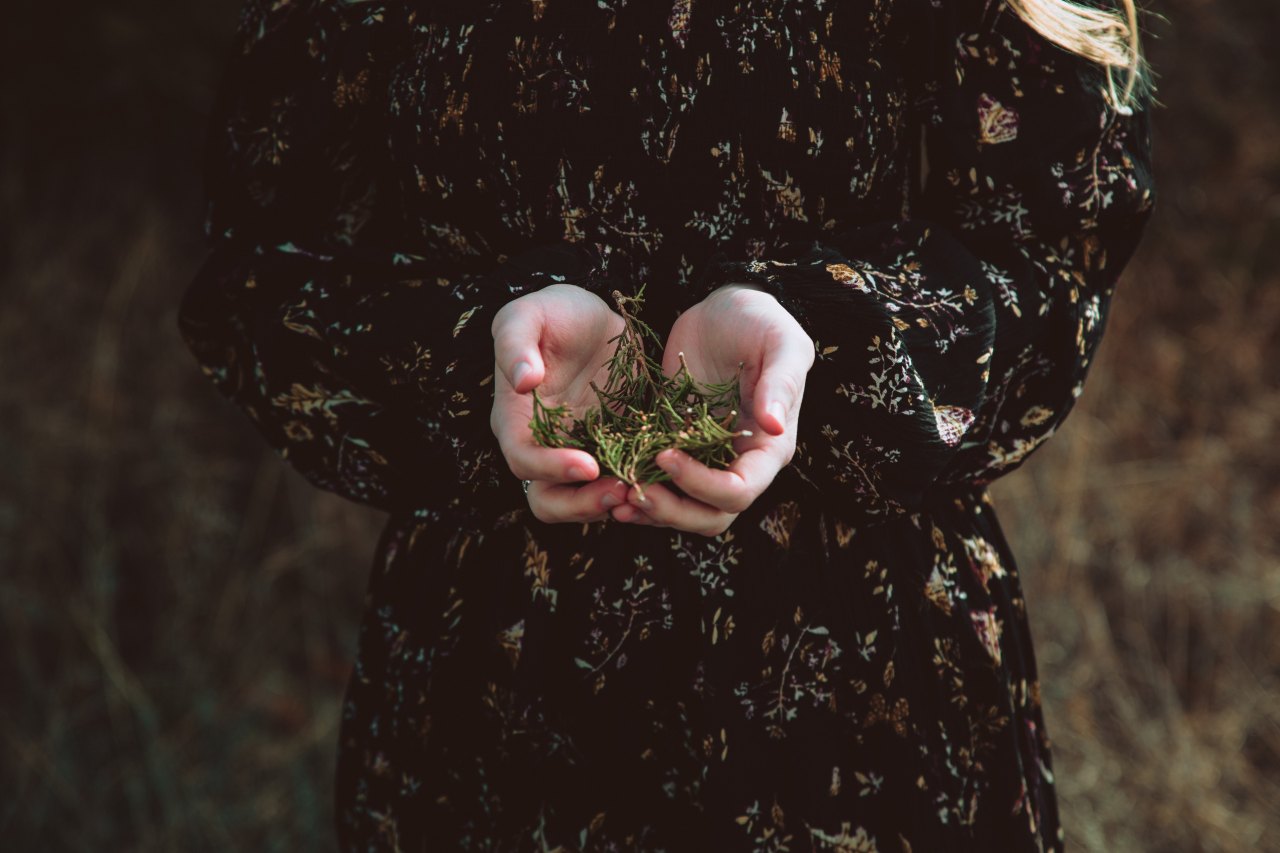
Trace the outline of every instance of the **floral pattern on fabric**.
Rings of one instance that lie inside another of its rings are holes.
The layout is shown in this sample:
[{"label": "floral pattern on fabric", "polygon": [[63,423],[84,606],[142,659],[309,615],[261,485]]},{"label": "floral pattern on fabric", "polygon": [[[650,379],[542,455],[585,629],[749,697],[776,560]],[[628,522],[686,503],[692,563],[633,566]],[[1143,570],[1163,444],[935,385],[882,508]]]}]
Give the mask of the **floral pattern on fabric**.
[{"label": "floral pattern on fabric", "polygon": [[[1042,40],[999,0],[672,0],[391,3],[378,0],[248,0],[211,123],[207,169],[211,255],[183,296],[179,328],[205,373],[300,473],[319,486],[390,513],[374,562],[355,668],[343,710],[336,799],[339,838],[345,850],[1038,851],[1062,849],[1049,744],[1019,574],[985,487],[1016,468],[1058,428],[1080,395],[1119,279],[1155,204],[1147,108],[1121,113],[1103,97],[1097,70]],[[817,358],[806,382],[795,459],[727,531],[713,538],[616,522],[550,525],[533,518],[488,426],[494,378],[491,318],[507,301],[559,281],[607,295],[646,283],[648,320],[659,330],[717,286],[738,281],[770,291],[812,337]]]}]

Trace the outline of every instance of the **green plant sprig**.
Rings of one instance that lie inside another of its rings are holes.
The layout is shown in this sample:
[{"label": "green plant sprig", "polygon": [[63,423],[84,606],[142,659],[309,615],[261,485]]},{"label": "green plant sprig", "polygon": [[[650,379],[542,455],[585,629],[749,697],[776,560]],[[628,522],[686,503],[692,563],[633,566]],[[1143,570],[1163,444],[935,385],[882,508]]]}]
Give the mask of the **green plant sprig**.
[{"label": "green plant sprig", "polygon": [[726,468],[738,455],[732,444],[737,436],[751,436],[751,430],[736,430],[740,406],[740,379],[744,364],[740,362],[735,378],[719,383],[701,383],[690,374],[683,352],[679,353],[680,369],[669,378],[645,347],[650,340],[660,349],[664,342],[639,317],[644,288],[642,284],[633,297],[616,290],[611,294],[624,321],[623,331],[608,342],[618,344],[607,364],[608,371],[604,389],[591,382],[599,403],[575,419],[568,405],[547,406],[533,388],[533,415],[530,425],[535,440],[542,446],[579,448],[591,454],[604,470],[642,491],[645,485],[672,479],[654,461],[659,451],[677,448],[711,468]]}]

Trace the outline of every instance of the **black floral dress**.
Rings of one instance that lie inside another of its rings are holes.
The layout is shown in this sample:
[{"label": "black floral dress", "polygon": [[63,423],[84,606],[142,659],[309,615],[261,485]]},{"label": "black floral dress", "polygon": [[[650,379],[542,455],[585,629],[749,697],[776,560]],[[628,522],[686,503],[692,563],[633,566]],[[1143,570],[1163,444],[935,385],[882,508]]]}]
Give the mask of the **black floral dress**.
[{"label": "black floral dress", "polygon": [[[1117,110],[1097,68],[1045,41],[998,0],[406,0],[248,0],[212,122],[207,167],[211,254],[181,301],[180,330],[207,375],[314,484],[387,511],[341,726],[337,805],[339,839],[347,850],[625,851],[1024,851],[1062,848],[1049,747],[1019,576],[986,489],[1052,435],[1080,394],[1119,278],[1154,206],[1147,105]],[[623,523],[546,524],[533,517],[488,425],[495,377],[490,321],[501,304],[559,281],[607,294],[646,283],[646,319],[659,330],[716,286],[755,281],[798,317],[817,349],[801,408],[797,454],[764,494],[716,538]]]}]

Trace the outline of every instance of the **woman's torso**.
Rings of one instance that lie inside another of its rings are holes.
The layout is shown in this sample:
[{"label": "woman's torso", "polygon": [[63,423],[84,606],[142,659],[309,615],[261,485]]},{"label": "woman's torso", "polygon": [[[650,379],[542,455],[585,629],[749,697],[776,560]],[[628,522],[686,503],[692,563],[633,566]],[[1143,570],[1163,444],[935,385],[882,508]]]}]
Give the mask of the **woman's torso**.
[{"label": "woman's torso", "polygon": [[[919,512],[875,520],[818,502],[797,479],[782,475],[725,534],[713,538],[618,523],[544,525],[524,509],[499,508],[462,528],[398,513],[387,525],[374,569],[358,664],[345,714],[339,801],[351,837],[391,820],[405,838],[419,831],[500,844],[540,824],[547,838],[638,843],[637,849],[819,849],[884,850],[909,836],[917,851],[1019,835],[1035,850],[1037,824],[1056,830],[1032,655],[1014,565],[981,487],[937,491]],[[389,141],[404,214],[428,252],[484,267],[496,256],[560,238],[598,243],[613,275],[649,285],[658,312],[676,304],[693,271],[716,250],[751,258],[858,223],[902,217],[910,206],[914,170],[912,39],[924,36],[907,19],[926,4],[911,2],[534,0],[530,3],[442,3],[419,12],[415,49],[392,81]]]}]

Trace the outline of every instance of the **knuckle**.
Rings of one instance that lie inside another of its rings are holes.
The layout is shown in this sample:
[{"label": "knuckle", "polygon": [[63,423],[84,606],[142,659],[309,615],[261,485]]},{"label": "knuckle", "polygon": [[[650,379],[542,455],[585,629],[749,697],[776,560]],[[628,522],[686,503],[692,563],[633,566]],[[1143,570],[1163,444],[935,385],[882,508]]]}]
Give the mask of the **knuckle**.
[{"label": "knuckle", "polygon": [[700,531],[701,535],[711,538],[717,537],[725,532],[731,525],[737,514],[719,522],[706,526]]},{"label": "knuckle", "polygon": [[554,523],[558,521],[558,515],[549,507],[545,501],[531,495],[529,502],[530,509],[535,517],[540,521],[546,523]]},{"label": "knuckle", "polygon": [[491,322],[490,327],[491,336],[495,338],[499,337],[503,328],[510,319],[512,313],[518,309],[515,300],[502,305],[494,315]]},{"label": "knuckle", "polygon": [[536,291],[516,298],[502,305],[495,314],[491,324],[491,335],[496,341],[501,336],[505,334],[512,328],[519,330],[519,324],[530,321],[536,314],[540,291]]},{"label": "knuckle", "polygon": [[781,390],[786,394],[788,394],[793,402],[799,400],[803,391],[803,387],[798,378],[792,372],[783,372],[778,379],[778,383]]},{"label": "knuckle", "polygon": [[745,486],[734,490],[728,497],[724,507],[728,512],[739,513],[745,510],[752,504],[754,497],[748,492]]},{"label": "knuckle", "polygon": [[795,458],[797,451],[797,445],[792,441],[784,450],[782,457],[783,465],[789,465]]}]

